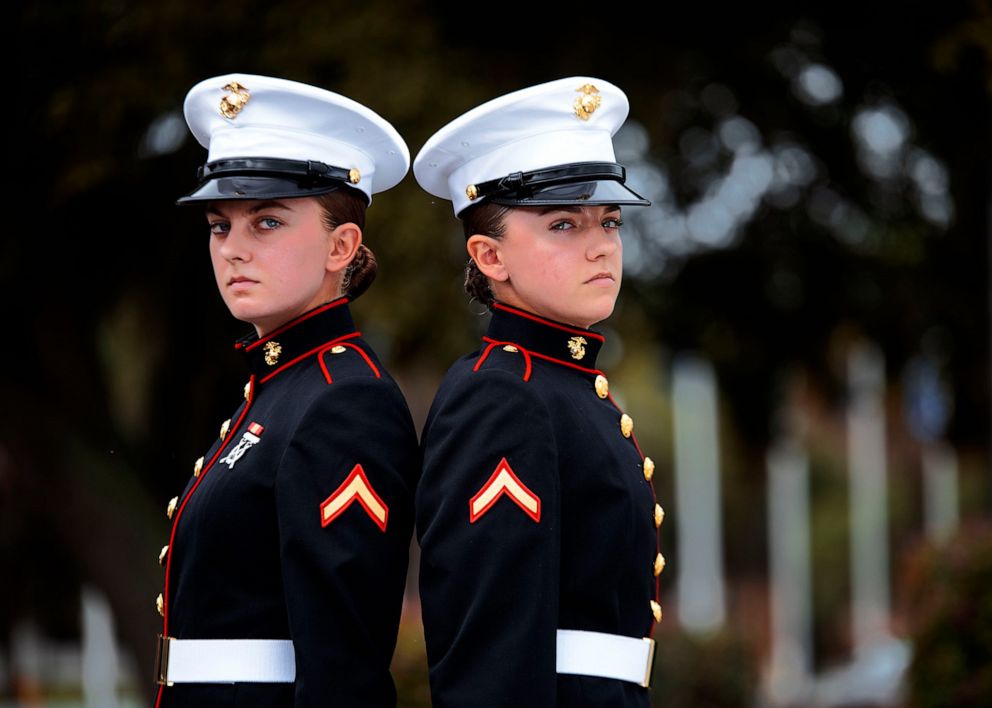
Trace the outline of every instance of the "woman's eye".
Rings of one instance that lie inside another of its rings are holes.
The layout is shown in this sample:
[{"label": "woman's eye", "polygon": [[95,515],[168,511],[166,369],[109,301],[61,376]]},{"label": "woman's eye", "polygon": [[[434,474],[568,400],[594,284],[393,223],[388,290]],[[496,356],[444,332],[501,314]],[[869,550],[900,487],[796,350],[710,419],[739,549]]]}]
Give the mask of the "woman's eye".
[{"label": "woman's eye", "polygon": [[264,229],[275,229],[281,226],[281,222],[277,219],[269,217],[263,217],[259,222],[260,227]]},{"label": "woman's eye", "polygon": [[603,223],[603,227],[609,229],[618,229],[623,225],[623,221],[618,217],[605,219]]},{"label": "woman's eye", "polygon": [[568,230],[574,228],[574,224],[566,220],[558,221],[551,224],[550,229],[556,231],[563,231]]},{"label": "woman's eye", "polygon": [[222,235],[228,233],[230,229],[230,224],[226,222],[217,221],[219,222],[209,222],[209,229],[211,234],[215,234]]}]

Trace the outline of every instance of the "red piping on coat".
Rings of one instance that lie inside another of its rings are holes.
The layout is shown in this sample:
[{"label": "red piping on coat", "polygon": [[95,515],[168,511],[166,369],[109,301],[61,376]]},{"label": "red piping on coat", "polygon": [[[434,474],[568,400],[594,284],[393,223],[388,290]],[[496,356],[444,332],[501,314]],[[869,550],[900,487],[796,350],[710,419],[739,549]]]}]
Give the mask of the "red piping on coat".
[{"label": "red piping on coat", "polygon": [[[202,469],[197,480],[176,511],[169,539],[169,551],[166,563],[163,596],[163,635],[168,637],[169,591],[169,584],[171,565],[174,554],[175,536],[179,521],[186,505],[216,461],[233,438],[233,434],[220,446],[211,459]],[[249,394],[242,412],[232,429],[236,431],[244,420],[253,402],[255,389],[255,376],[251,375],[249,383]],[[164,686],[159,686],[155,707],[159,708]]]},{"label": "red piping on coat", "polygon": [[473,368],[473,372],[477,372],[495,347],[508,345],[517,348],[524,358],[525,364],[525,372],[523,378],[524,382],[529,381],[532,373],[532,366],[531,353],[525,348],[515,342],[501,341],[497,341],[487,337],[483,337],[483,340],[489,343],[477,361]]},{"label": "red piping on coat", "polygon": [[329,346],[333,346],[346,340],[362,336],[360,332],[355,331],[330,342],[332,343],[324,343],[302,354],[287,362],[278,368],[267,374],[261,379],[259,383],[265,383],[275,376],[304,359],[319,352],[323,349]]},{"label": "red piping on coat", "polygon": [[[327,383],[331,384],[333,380],[325,362],[325,357],[328,351],[335,346],[338,346],[340,342],[346,339],[352,338],[351,334],[333,341],[324,346],[318,354],[318,360],[323,374]],[[345,343],[339,345],[355,349],[359,352],[366,362],[377,378],[381,378],[381,374],[377,367],[374,365],[363,349],[353,344]]]}]

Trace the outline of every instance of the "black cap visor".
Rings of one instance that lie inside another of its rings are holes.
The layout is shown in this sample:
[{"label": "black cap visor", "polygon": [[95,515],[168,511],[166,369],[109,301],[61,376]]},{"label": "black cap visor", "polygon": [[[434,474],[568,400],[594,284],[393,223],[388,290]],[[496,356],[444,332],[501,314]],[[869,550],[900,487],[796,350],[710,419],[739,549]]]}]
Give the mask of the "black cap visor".
[{"label": "black cap visor", "polygon": [[177,200],[178,205],[209,201],[226,200],[261,200],[304,197],[325,194],[340,188],[354,189],[368,203],[369,199],[365,193],[353,188],[350,183],[348,170],[310,161],[295,161],[264,158],[240,158],[209,163],[199,170],[201,183],[194,191]]},{"label": "black cap visor", "polygon": [[534,171],[514,173],[501,178],[470,186],[478,203],[492,203],[507,206],[600,205],[630,205],[649,206],[650,202],[625,186],[625,168],[617,163],[588,162],[565,164]]},{"label": "black cap visor", "polygon": [[622,183],[611,180],[594,180],[547,186],[516,194],[495,196],[487,201],[498,205],[523,207],[532,206],[577,205],[579,206],[622,205],[650,206],[650,202],[628,188]]}]

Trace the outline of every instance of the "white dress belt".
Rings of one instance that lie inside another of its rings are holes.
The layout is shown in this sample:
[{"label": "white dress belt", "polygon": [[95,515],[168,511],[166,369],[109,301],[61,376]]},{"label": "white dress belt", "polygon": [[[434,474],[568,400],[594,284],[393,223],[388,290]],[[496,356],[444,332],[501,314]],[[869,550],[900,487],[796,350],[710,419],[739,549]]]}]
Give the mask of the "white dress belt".
[{"label": "white dress belt", "polygon": [[[291,683],[295,681],[296,666],[293,640],[234,639],[176,639],[159,636],[157,678],[161,684],[188,683]],[[638,638],[590,631],[558,629],[556,637],[556,673],[593,676],[627,681],[649,687],[654,656],[655,640],[647,638]]]},{"label": "white dress belt", "polygon": [[647,688],[650,684],[655,650],[655,639],[633,637],[589,631],[557,629],[556,671],[560,674],[574,674],[616,679],[631,682]]},{"label": "white dress belt", "polygon": [[169,685],[176,683],[232,683],[241,682],[264,683],[294,683],[296,673],[295,654],[292,640],[252,639],[186,639],[164,638],[160,636],[157,666],[157,679],[159,683]]}]

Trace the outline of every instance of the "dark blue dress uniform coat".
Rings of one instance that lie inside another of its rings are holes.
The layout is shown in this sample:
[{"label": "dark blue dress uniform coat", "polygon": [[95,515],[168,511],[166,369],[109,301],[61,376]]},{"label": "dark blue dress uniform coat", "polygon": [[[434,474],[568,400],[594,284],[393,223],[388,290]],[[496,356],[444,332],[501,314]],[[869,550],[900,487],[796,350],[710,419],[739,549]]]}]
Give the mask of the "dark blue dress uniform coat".
[{"label": "dark blue dress uniform coat", "polygon": [[632,423],[609,397],[608,382],[595,363],[604,338],[597,333],[560,324],[497,303],[482,350],[457,360],[444,379],[430,412],[422,438],[424,467],[416,498],[417,531],[422,550],[420,586],[434,708],[501,706],[545,708],[552,706],[649,706],[648,688],[616,679],[556,674],[556,629],[575,629],[649,638],[661,612],[657,602],[657,576],[664,562],[658,551],[657,530],[663,514],[652,489],[653,461],[643,456],[631,431]]},{"label": "dark blue dress uniform coat", "polygon": [[420,464],[415,431],[402,393],[355,330],[344,297],[311,311],[261,339],[239,341],[252,372],[243,402],[201,460],[182,495],[169,504],[173,523],[169,546],[162,552],[166,565],[165,590],[158,604],[164,616],[164,635],[180,639],[292,639],[296,665],[296,683],[178,684],[159,688],[158,706],[350,706],[364,708],[395,705],[395,690],[388,670],[396,639],[413,523],[412,499]]}]

